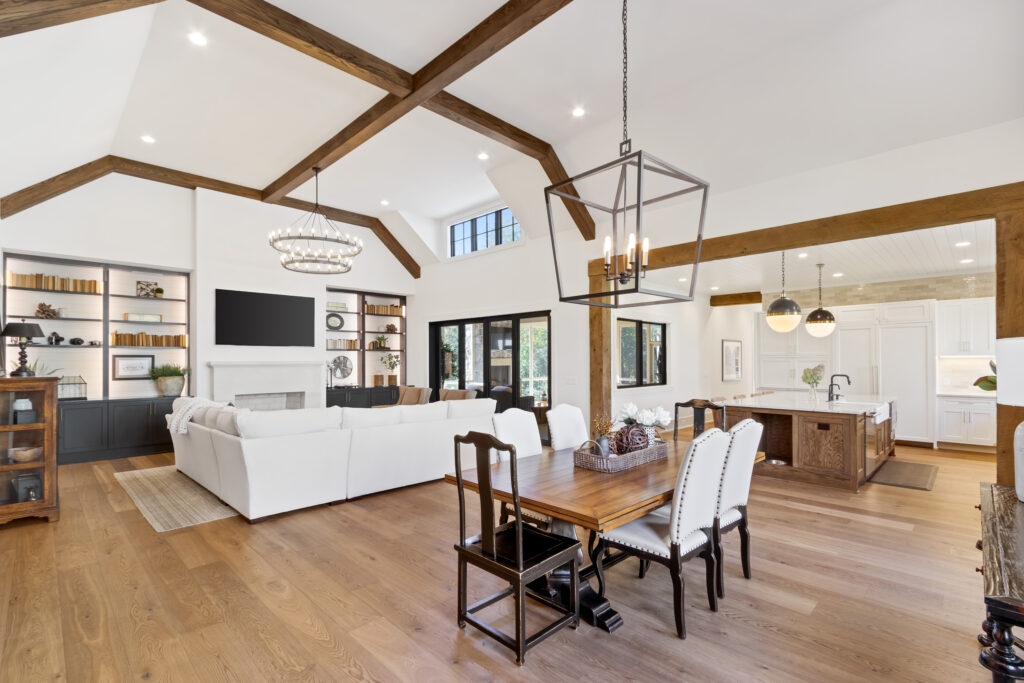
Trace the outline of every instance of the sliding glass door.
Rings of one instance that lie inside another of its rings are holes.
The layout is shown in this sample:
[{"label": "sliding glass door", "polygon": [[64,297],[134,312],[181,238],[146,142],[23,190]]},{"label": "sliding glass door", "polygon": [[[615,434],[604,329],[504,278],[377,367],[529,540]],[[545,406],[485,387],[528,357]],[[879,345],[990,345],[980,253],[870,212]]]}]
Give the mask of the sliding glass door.
[{"label": "sliding glass door", "polygon": [[546,312],[500,316],[433,323],[430,327],[431,386],[436,388],[476,390],[478,396],[488,396],[498,401],[498,411],[518,405],[529,405],[529,400],[523,401],[524,397],[533,397],[534,403],[550,399],[550,313]]}]

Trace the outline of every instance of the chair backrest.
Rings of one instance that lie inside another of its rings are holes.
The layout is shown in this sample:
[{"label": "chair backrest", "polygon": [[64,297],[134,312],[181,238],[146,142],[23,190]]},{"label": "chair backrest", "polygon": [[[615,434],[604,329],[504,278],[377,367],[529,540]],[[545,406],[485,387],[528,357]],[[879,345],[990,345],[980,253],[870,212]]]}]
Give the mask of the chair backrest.
[{"label": "chair backrest", "polygon": [[730,440],[723,469],[716,513],[716,517],[735,507],[747,504],[753,469],[763,430],[763,425],[751,419],[745,419],[734,426],[728,433]]},{"label": "chair backrest", "polygon": [[714,427],[697,437],[692,441],[679,472],[673,498],[670,520],[670,538],[673,543],[679,543],[694,531],[713,528],[721,473],[730,440],[728,434]]},{"label": "chair backrest", "polygon": [[577,449],[590,438],[586,423],[581,408],[568,404],[559,404],[548,411],[547,416],[551,445],[553,449],[557,450],[569,448]]},{"label": "chair backrest", "polygon": [[693,437],[702,434],[706,427],[706,420],[705,411],[709,409],[713,412],[714,424],[716,428],[722,429],[725,418],[725,407],[714,400],[698,399],[694,398],[684,402],[676,402],[674,408],[674,419],[673,440],[678,442],[679,414],[680,408],[692,408],[694,414],[693,425]]},{"label": "chair backrest", "polygon": [[[499,441],[515,446],[517,457],[521,458],[539,455],[543,450],[538,423],[534,414],[517,408],[510,408],[502,413],[496,413],[493,417],[493,421],[495,436]],[[502,452],[498,452],[500,460]]]},{"label": "chair backrest", "polygon": [[462,470],[460,444],[472,444],[475,448],[475,459],[480,507],[481,531],[479,536],[482,552],[495,557],[495,539],[497,530],[494,517],[495,508],[492,482],[491,451],[507,452],[513,503],[516,544],[515,562],[518,570],[523,570],[522,515],[518,490],[516,449],[514,445],[503,443],[492,435],[480,432],[472,431],[463,436],[458,435],[454,436],[455,469],[459,500],[460,528],[459,545],[466,547],[471,540],[467,538],[466,529],[465,489]]}]

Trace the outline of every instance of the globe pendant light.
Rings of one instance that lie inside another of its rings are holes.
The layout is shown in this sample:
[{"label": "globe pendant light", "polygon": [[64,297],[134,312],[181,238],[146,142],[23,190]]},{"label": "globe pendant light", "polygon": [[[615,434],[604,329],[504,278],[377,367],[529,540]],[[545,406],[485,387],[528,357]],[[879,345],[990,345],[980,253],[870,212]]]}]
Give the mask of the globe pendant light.
[{"label": "globe pendant light", "polygon": [[361,253],[363,246],[361,239],[341,231],[334,222],[330,220],[319,206],[318,178],[321,168],[313,168],[315,176],[315,201],[313,210],[295,221],[286,229],[279,229],[268,234],[268,243],[281,254],[280,263],[286,269],[297,272],[317,274],[341,274],[352,270],[352,257]]},{"label": "globe pendant light", "polygon": [[[709,188],[708,183],[642,150],[632,152],[628,129],[628,90],[627,3],[622,1],[622,105],[623,117],[622,140],[618,147],[618,158],[545,188],[545,197],[559,301],[608,308],[619,308],[694,300]],[[678,285],[679,277],[647,279],[652,244],[644,232],[644,217],[649,205],[690,194],[700,193],[699,205],[683,206],[671,216],[676,207],[662,209],[659,224],[672,227],[696,223],[695,229],[676,236],[668,243],[694,241],[688,289]],[[560,199],[575,216],[585,216],[590,209],[608,216],[611,230],[603,237],[603,259],[590,261],[587,268],[580,269],[578,259],[588,257],[588,251],[556,237],[556,219],[552,205]],[[567,283],[569,275],[583,270],[588,286],[584,293],[572,293]]]},{"label": "globe pendant light", "polygon": [[801,323],[801,309],[795,300],[786,297],[785,282],[785,252],[782,252],[782,295],[770,304],[766,313],[766,322],[773,331],[781,333],[787,333],[793,330]]},{"label": "globe pendant light", "polygon": [[819,270],[818,287],[819,300],[817,309],[808,314],[805,324],[806,331],[812,336],[820,338],[827,337],[835,330],[836,324],[835,316],[829,311],[822,308],[822,271],[824,264],[816,264]]}]

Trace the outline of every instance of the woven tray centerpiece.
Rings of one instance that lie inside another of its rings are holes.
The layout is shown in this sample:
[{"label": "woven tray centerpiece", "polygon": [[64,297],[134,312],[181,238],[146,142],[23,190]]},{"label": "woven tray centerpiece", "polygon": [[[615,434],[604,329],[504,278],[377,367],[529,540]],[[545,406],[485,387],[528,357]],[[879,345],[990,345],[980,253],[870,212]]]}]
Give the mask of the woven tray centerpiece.
[{"label": "woven tray centerpiece", "polygon": [[591,470],[610,473],[619,472],[661,459],[667,458],[668,445],[660,440],[651,443],[645,429],[639,425],[634,424],[623,427],[617,431],[607,435],[609,446],[609,455],[604,455],[599,445],[593,441],[588,441],[573,453],[575,466]]}]

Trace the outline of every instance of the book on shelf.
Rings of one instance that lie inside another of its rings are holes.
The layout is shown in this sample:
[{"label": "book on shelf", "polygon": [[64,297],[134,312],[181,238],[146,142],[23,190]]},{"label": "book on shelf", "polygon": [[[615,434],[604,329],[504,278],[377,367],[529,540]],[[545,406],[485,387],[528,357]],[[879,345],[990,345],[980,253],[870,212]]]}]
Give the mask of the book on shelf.
[{"label": "book on shelf", "polygon": [[111,333],[111,346],[134,346],[157,347],[183,347],[187,345],[187,335],[182,334],[168,335],[158,335],[146,333],[123,333],[116,331]]},{"label": "book on shelf", "polygon": [[125,312],[123,316],[124,321],[133,322],[162,322],[163,314],[141,313],[131,313]]},{"label": "book on shelf", "polygon": [[23,274],[8,272],[7,285],[12,287],[81,293],[99,293],[99,284],[97,280],[91,280],[61,277],[43,274]]},{"label": "book on shelf", "polygon": [[341,302],[327,302],[326,307],[327,312],[348,312],[348,307],[347,303]]},{"label": "book on shelf", "polygon": [[377,315],[395,316],[400,317],[403,315],[403,306],[399,305],[381,304],[375,304],[365,303],[365,313]]}]

